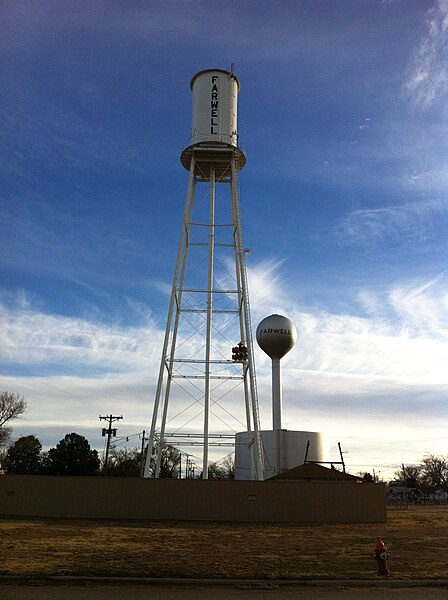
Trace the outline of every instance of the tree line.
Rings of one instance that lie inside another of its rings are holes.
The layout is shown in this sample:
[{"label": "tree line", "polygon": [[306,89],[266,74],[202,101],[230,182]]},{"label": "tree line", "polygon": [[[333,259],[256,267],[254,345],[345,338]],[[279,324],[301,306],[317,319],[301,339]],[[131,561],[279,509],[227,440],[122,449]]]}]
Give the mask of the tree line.
[{"label": "tree line", "polygon": [[[36,436],[32,435],[22,437],[12,444],[10,442],[12,430],[8,423],[24,414],[27,406],[23,396],[5,391],[0,393],[0,448],[7,448],[2,459],[4,469],[8,474],[82,475],[93,476],[107,473],[109,476],[138,477],[142,475],[146,454],[137,448],[131,449],[111,448],[107,466],[101,462],[97,450],[91,448],[87,438],[74,432],[68,434],[53,448],[46,452],[42,452],[42,444]],[[161,459],[159,476],[163,478],[179,478],[183,476],[190,478],[202,478],[202,472],[196,474],[191,462],[186,464],[185,474],[183,472],[182,457],[180,451],[169,445],[165,445],[160,453]],[[228,458],[220,465],[213,463],[209,465],[208,476],[212,479],[234,479],[234,459]],[[149,477],[154,476],[156,468],[154,459],[150,461]]]},{"label": "tree line", "polygon": [[[105,466],[100,460],[97,450],[91,448],[87,439],[83,436],[76,433],[68,433],[55,447],[46,452],[42,452],[42,445],[37,437],[33,435],[21,437],[8,448],[3,463],[5,471],[9,474],[32,475],[52,475],[91,476],[104,474]],[[127,477],[138,477],[142,475],[143,465],[146,458],[146,450],[143,454],[138,448],[130,449],[126,448],[122,449],[112,448],[109,455],[107,472],[108,476]],[[181,473],[181,453],[174,447],[167,445],[162,449],[159,477],[164,478],[179,478],[183,476],[194,478],[202,478],[202,472],[195,476],[191,473]],[[209,465],[209,479],[234,479],[234,462],[230,457],[220,466],[215,463]],[[156,464],[153,458],[150,464],[149,477],[154,476]]]},{"label": "tree line", "polygon": [[[442,489],[448,492],[448,456],[438,455],[428,453],[424,456],[419,464],[407,465],[403,464],[401,469],[395,471],[394,476],[394,480],[389,482],[389,486],[393,485],[397,485],[409,488],[419,489],[423,487],[429,487]],[[362,478],[365,482],[380,482],[379,475],[373,475],[368,472],[358,472],[358,476]]]},{"label": "tree line", "polygon": [[94,475],[99,471],[100,463],[97,451],[91,448],[86,438],[75,433],[68,434],[58,443],[56,447],[42,453],[42,446],[38,438],[32,435],[19,438],[14,444],[10,445],[12,429],[8,423],[25,413],[27,405],[22,395],[11,393],[3,390],[0,394],[0,447],[8,447],[3,459],[3,466],[6,472],[20,474],[88,475]]},{"label": "tree line", "polygon": [[91,448],[89,442],[85,437],[75,433],[68,433],[55,447],[46,452],[42,452],[42,445],[37,437],[32,435],[22,437],[9,447],[3,461],[4,468],[7,473],[33,475],[37,474],[54,475],[98,475],[100,470],[100,461],[97,450]]},{"label": "tree line", "polygon": [[[10,421],[19,417],[26,411],[26,403],[22,395],[5,392],[0,392],[0,448],[9,446],[2,462],[7,473],[16,474],[87,475],[98,475],[105,472],[97,451],[91,448],[87,438],[76,433],[69,433],[53,448],[46,452],[42,452],[42,446],[38,438],[32,435],[19,438],[14,444],[10,444],[11,432]],[[395,483],[405,485],[409,488],[419,488],[423,486],[438,487],[448,492],[448,456],[426,454],[419,465],[405,465],[395,472]],[[112,448],[108,462],[107,471],[109,476],[136,477],[141,476],[144,462],[146,457],[138,448],[130,449],[120,449]],[[187,466],[185,473],[182,472],[181,453],[174,447],[165,444],[162,450],[159,476],[163,478],[178,478],[182,476],[201,479],[202,473],[197,473]],[[233,458],[227,457],[222,464],[213,463],[209,465],[208,474],[209,479],[234,479],[235,471]],[[366,481],[374,481],[378,478],[369,473],[358,473]],[[154,475],[156,466],[153,458],[150,464],[150,476]]]},{"label": "tree line", "polygon": [[430,454],[426,454],[422,459],[421,463],[417,465],[403,465],[401,469],[395,472],[395,483],[403,485],[409,488],[419,488],[424,486],[435,487],[442,489],[448,492],[448,456]]}]

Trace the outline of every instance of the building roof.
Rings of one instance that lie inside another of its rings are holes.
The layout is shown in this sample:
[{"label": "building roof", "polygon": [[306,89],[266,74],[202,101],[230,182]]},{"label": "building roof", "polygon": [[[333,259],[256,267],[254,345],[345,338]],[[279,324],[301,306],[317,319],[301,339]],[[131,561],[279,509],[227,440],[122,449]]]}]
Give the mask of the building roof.
[{"label": "building roof", "polygon": [[348,481],[353,483],[362,481],[361,477],[354,476],[347,473],[325,467],[316,463],[306,463],[282,472],[269,479],[274,480],[314,481],[334,481],[338,482],[343,481]]}]

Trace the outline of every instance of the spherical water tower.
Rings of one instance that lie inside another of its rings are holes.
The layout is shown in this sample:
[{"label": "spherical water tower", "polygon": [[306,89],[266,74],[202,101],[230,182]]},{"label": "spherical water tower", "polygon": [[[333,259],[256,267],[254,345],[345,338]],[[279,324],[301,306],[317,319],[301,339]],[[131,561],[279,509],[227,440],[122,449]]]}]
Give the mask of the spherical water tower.
[{"label": "spherical water tower", "polygon": [[294,347],[297,337],[297,333],[294,324],[284,316],[274,314],[262,320],[257,329],[256,336],[257,342],[262,350],[272,359],[272,399],[273,421],[273,430],[281,430],[282,401],[281,366],[280,360]]},{"label": "spherical water tower", "polygon": [[[287,318],[281,315],[274,314],[263,319],[257,327],[256,338],[261,349],[272,359],[272,409],[273,429],[260,431],[264,455],[264,478],[267,479],[283,471],[303,464],[306,454],[309,461],[321,462],[325,461],[328,454],[328,445],[324,435],[320,432],[298,431],[289,431],[282,428],[282,385],[281,360],[294,346],[297,338],[297,333],[294,324]],[[248,466],[250,454],[251,432],[236,433],[235,466],[235,479],[248,479]]]}]

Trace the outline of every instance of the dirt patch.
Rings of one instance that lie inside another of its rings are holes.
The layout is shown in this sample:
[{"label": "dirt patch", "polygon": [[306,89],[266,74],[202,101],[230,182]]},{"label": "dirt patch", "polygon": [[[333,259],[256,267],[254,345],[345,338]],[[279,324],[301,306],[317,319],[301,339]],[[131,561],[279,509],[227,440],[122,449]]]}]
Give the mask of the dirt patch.
[{"label": "dirt patch", "polygon": [[408,510],[389,510],[387,524],[312,525],[282,524],[166,523],[142,521],[35,519],[0,519],[0,575],[40,576],[51,575],[217,578],[291,579],[317,578],[368,579],[376,574],[376,563],[372,556],[377,536],[382,537],[391,553],[389,578],[398,579],[445,579],[448,568],[448,506],[438,507],[413,507]]}]

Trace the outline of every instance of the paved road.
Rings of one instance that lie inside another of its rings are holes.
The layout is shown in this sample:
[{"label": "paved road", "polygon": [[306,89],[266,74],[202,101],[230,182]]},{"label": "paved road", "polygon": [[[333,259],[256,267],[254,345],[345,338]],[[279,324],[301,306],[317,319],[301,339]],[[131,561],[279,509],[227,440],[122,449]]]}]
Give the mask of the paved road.
[{"label": "paved road", "polygon": [[338,584],[332,587],[290,586],[275,588],[235,587],[229,586],[194,586],[190,587],[152,586],[107,586],[87,585],[80,586],[38,585],[34,586],[11,584],[0,584],[0,596],[2,600],[184,600],[284,600],[408,600],[446,600],[448,593],[446,588],[420,587],[368,587],[346,587]]}]

